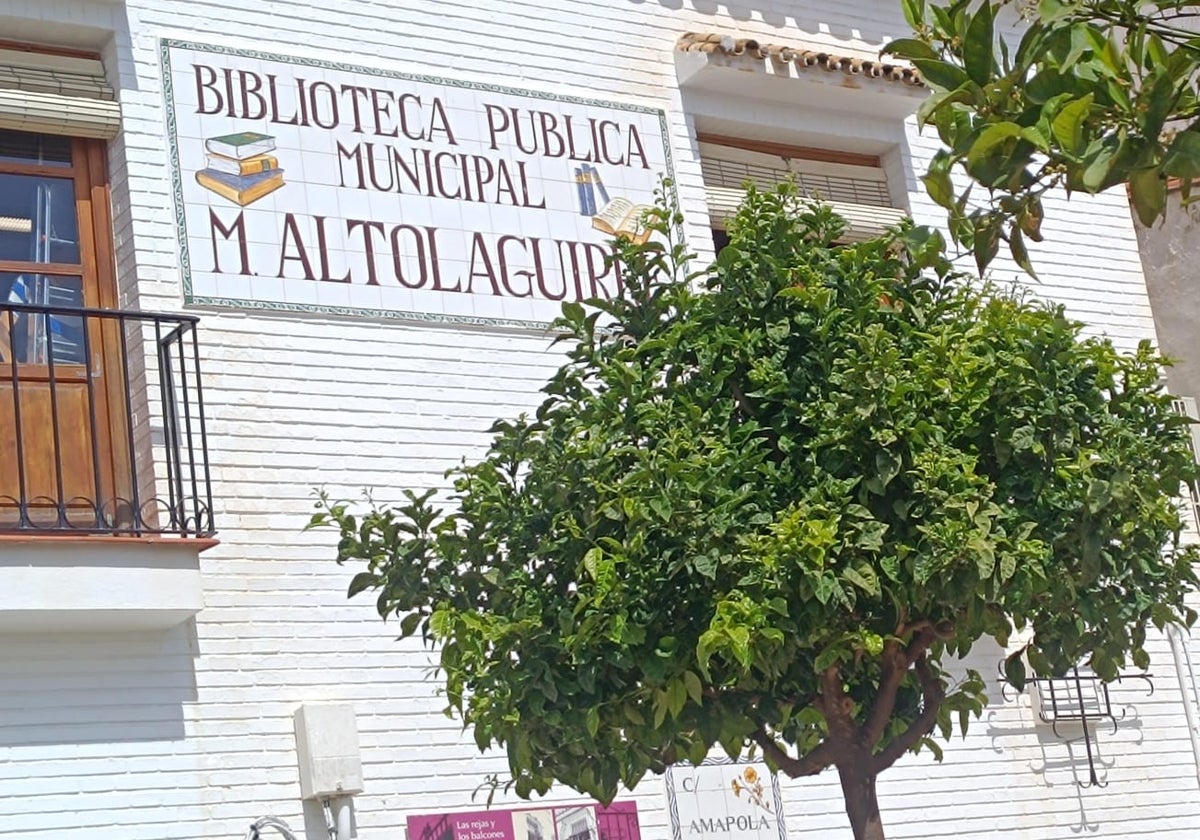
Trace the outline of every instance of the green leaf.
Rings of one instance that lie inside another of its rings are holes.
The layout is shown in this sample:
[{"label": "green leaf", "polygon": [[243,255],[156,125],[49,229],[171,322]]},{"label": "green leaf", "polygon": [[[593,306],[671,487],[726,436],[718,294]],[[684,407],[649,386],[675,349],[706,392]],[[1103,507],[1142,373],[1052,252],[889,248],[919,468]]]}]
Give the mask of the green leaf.
[{"label": "green leaf", "polygon": [[691,671],[685,671],[683,675],[685,687],[688,695],[696,705],[702,704],[702,686],[701,681],[695,673]]},{"label": "green leaf", "polygon": [[911,29],[916,30],[920,29],[924,23],[925,15],[925,0],[902,0],[902,8],[906,21]]},{"label": "green leaf", "polygon": [[1022,135],[1023,128],[1015,123],[1006,121],[988,125],[972,145],[968,153],[968,166],[973,168],[984,159],[992,155],[1000,145],[1010,140],[1014,140]]},{"label": "green leaf", "polygon": [[971,80],[967,73],[961,68],[949,62],[932,59],[913,59],[912,63],[921,73],[925,81],[936,88],[948,91],[957,89]]},{"label": "green leaf", "polygon": [[994,63],[994,23],[992,2],[988,1],[981,4],[972,18],[963,43],[963,55],[966,72],[972,80],[981,85],[986,84],[991,79]]},{"label": "green leaf", "polygon": [[1164,174],[1189,181],[1200,177],[1200,130],[1189,130],[1178,133],[1172,142],[1164,159],[1162,169]]},{"label": "green leaf", "polygon": [[890,450],[883,450],[875,454],[875,462],[876,476],[884,489],[899,474],[903,462],[899,454]]},{"label": "green leaf", "polygon": [[822,672],[840,661],[845,653],[843,648],[835,644],[827,647],[820,652],[816,657],[814,661],[814,669],[818,672]]},{"label": "green leaf", "polygon": [[998,252],[1002,232],[999,218],[995,216],[986,216],[977,220],[974,224],[974,254],[979,273],[983,274]]},{"label": "green leaf", "polygon": [[[941,118],[940,110],[955,103],[971,103],[975,95],[968,85],[951,91],[942,91],[934,93],[925,98],[917,110],[917,118],[918,128],[924,128],[930,120],[936,117]],[[954,114],[947,115],[953,119]]]},{"label": "green leaf", "polygon": [[648,500],[648,505],[661,521],[665,523],[670,521],[673,513],[669,498],[657,496]]},{"label": "green leaf", "polygon": [[1129,187],[1130,197],[1142,226],[1151,227],[1165,211],[1167,196],[1167,182],[1161,177],[1159,168],[1137,170],[1129,177]]},{"label": "green leaf", "polygon": [[1036,441],[1036,431],[1033,426],[1026,425],[1015,429],[1009,439],[1009,444],[1014,451],[1023,451],[1032,448]]},{"label": "green leaf", "polygon": [[1011,579],[1016,569],[1017,559],[1015,554],[1006,551],[1000,555],[999,562],[1000,578],[1001,582],[1006,582]]},{"label": "green leaf", "polygon": [[1014,261],[1019,266],[1029,275],[1036,278],[1036,276],[1020,229],[1018,228],[1011,231],[1009,239],[1010,252]]},{"label": "green leaf", "polygon": [[349,585],[347,597],[352,597],[366,590],[377,586],[381,583],[381,579],[375,574],[371,572],[360,572],[353,577]]},{"label": "green leaf", "polygon": [[915,39],[897,39],[884,46],[880,53],[911,59],[937,59],[937,54],[926,42]]},{"label": "green leaf", "polygon": [[1081,186],[1090,193],[1095,193],[1110,186],[1110,177],[1122,151],[1122,145],[1117,141],[1102,144],[1089,156],[1084,159],[1085,166],[1081,178]]},{"label": "green leaf", "polygon": [[1020,137],[1030,143],[1041,152],[1046,153],[1051,151],[1049,140],[1038,126],[1025,126],[1020,129]]},{"label": "green leaf", "polygon": [[600,719],[599,711],[596,707],[592,707],[586,712],[585,723],[586,729],[589,735],[593,737],[597,735],[599,729]]},{"label": "green leaf", "polygon": [[599,565],[603,555],[602,550],[598,547],[591,547],[584,555],[582,562],[582,566],[592,580],[597,581],[599,577]]},{"label": "green leaf", "polygon": [[878,597],[881,593],[879,581],[875,571],[864,564],[854,568],[847,568],[843,573],[843,578],[870,595]]},{"label": "green leaf", "polygon": [[1091,113],[1093,104],[1093,94],[1089,93],[1081,98],[1073,100],[1059,110],[1051,122],[1053,136],[1065,152],[1073,157],[1081,154],[1084,150],[1084,127]]},{"label": "green leaf", "polygon": [[679,714],[686,704],[688,697],[688,692],[684,680],[681,678],[673,680],[668,684],[667,699],[669,712],[672,718],[677,718]]},{"label": "green leaf", "polygon": [[987,580],[991,578],[995,570],[996,560],[994,550],[991,545],[981,541],[971,547],[975,555],[978,575],[981,580]]},{"label": "green leaf", "polygon": [[410,636],[416,631],[423,617],[420,613],[415,612],[406,615],[401,622],[400,634],[401,638]]},{"label": "green leaf", "polygon": [[655,729],[661,729],[668,713],[669,709],[668,693],[662,690],[655,692],[653,705],[654,709],[654,716],[653,725]]},{"label": "green leaf", "polygon": [[562,318],[569,323],[574,324],[582,324],[585,317],[585,312],[584,307],[580,303],[573,301],[568,301],[562,304]]},{"label": "green leaf", "polygon": [[939,565],[935,557],[927,553],[921,553],[918,556],[914,565],[914,576],[917,583],[923,585],[929,582],[938,569]]},{"label": "green leaf", "polygon": [[1037,9],[1038,17],[1043,23],[1053,23],[1072,14],[1076,9],[1076,3],[1069,3],[1062,0],[1039,0]]},{"label": "green leaf", "polygon": [[1018,651],[1006,657],[1004,664],[1005,679],[1018,691],[1023,691],[1027,681],[1025,664],[1022,657],[1024,651]]},{"label": "green leaf", "polygon": [[954,210],[955,196],[949,172],[941,169],[935,170],[931,168],[921,179],[931,199],[947,210]]}]

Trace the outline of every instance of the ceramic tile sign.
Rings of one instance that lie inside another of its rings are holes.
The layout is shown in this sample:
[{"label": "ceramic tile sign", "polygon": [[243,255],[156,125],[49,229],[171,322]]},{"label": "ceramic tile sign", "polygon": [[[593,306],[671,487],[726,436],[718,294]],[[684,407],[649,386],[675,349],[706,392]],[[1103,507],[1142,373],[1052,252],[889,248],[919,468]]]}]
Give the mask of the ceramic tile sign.
[{"label": "ceramic tile sign", "polygon": [[679,764],[669,767],[666,777],[673,840],[788,840],[784,823],[782,800],[777,778],[763,762],[736,763],[725,759],[708,759],[702,765]]},{"label": "ceramic tile sign", "polygon": [[607,244],[615,232],[644,238],[639,219],[662,177],[671,175],[664,113],[654,109],[222,47],[164,39],[161,54],[185,298],[189,304],[347,313],[486,323],[546,323],[559,315],[563,302],[613,296],[618,288]]},{"label": "ceramic tile sign", "polygon": [[408,840],[640,840],[636,804],[632,802],[618,802],[606,807],[595,805],[569,805],[510,810],[497,809],[445,814],[409,816],[407,822]]}]

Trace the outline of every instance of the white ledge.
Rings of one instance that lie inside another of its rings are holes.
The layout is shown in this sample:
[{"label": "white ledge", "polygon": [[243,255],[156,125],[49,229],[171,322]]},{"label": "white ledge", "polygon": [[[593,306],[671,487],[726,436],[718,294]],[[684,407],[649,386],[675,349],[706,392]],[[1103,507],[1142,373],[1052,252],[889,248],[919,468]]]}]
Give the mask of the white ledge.
[{"label": "white ledge", "polygon": [[678,51],[674,53],[677,76],[681,87],[740,98],[748,98],[830,112],[903,119],[915,113],[930,92],[928,88],[873,77],[819,69],[798,69],[794,63],[783,63],[749,54],[729,55],[718,52]]},{"label": "white ledge", "polygon": [[107,631],[163,629],[175,626],[195,615],[203,606],[203,589],[199,567],[199,553],[214,544],[215,540],[94,537],[84,538],[21,535],[0,537],[0,633]]}]

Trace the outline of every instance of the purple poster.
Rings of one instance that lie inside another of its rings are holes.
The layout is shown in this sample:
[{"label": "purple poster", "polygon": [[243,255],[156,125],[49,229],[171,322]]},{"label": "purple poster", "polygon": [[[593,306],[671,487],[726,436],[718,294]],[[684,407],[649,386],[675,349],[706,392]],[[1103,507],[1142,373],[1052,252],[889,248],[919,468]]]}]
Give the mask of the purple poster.
[{"label": "purple poster", "polygon": [[598,805],[571,805],[511,810],[489,810],[432,815],[410,816],[407,821],[408,840],[640,840],[636,804],[632,802],[617,802],[606,808]]}]

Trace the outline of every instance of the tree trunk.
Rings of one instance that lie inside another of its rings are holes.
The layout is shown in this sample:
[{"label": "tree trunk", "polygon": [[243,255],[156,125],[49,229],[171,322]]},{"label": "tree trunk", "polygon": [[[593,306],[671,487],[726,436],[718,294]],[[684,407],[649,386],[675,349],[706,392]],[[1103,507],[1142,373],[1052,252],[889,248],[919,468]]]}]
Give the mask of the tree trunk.
[{"label": "tree trunk", "polygon": [[873,771],[870,757],[866,756],[837,765],[846,808],[855,840],[886,840],[879,811],[876,790],[876,775]]}]

